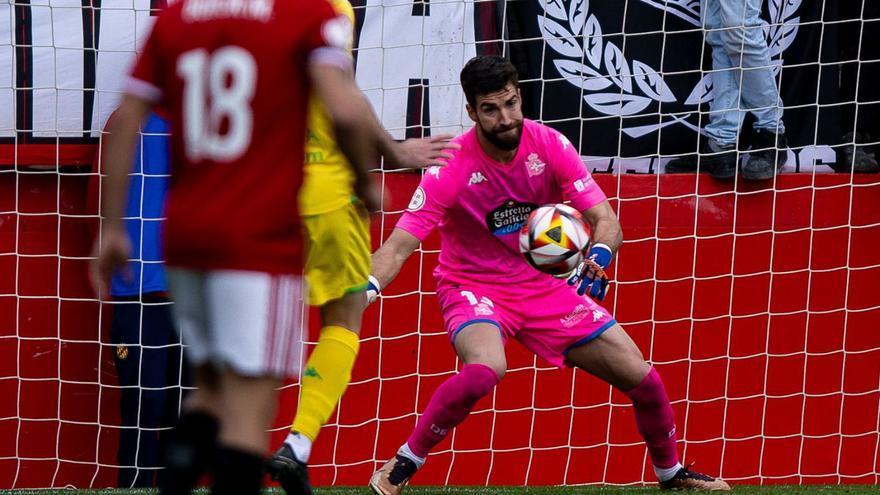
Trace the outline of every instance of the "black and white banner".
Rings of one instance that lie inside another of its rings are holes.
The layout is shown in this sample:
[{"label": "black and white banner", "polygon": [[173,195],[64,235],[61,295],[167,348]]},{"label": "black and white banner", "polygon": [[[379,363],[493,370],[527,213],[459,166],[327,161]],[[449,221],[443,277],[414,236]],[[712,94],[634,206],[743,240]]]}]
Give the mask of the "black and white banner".
[{"label": "black and white banner", "polygon": [[130,66],[138,43],[150,30],[157,0],[17,0],[0,4],[0,77],[4,82],[0,86],[0,165],[81,165],[90,163],[97,137],[107,118],[118,103],[121,77]]},{"label": "black and white banner", "polygon": [[[632,0],[617,2],[590,0],[511,0],[507,1],[363,0],[357,3],[357,79],[385,125],[398,138],[445,132],[460,132],[470,126],[459,84],[459,70],[476,53],[500,53],[510,57],[520,71],[527,117],[548,123],[566,134],[598,172],[659,172],[666,157],[695,151],[713,93],[709,48],[703,41],[698,0]],[[151,25],[160,0],[19,0],[0,4],[0,74],[0,107],[0,164],[29,164],[28,147],[51,147],[51,156],[65,165],[65,148],[93,144],[119,99],[119,83]],[[829,8],[822,0],[765,0],[764,31],[781,88],[790,151],[787,170],[829,172],[843,128],[834,91],[839,74],[832,65],[819,66],[819,53],[835,53],[837,24],[822,22]],[[742,140],[748,143],[749,133],[744,130]]]},{"label": "black and white banner", "polygon": [[[625,2],[602,2],[595,0],[544,0],[479,3],[390,2],[369,0],[360,27],[362,56],[358,60],[358,79],[370,96],[386,125],[402,138],[402,128],[431,124],[433,130],[463,129],[471,125],[465,114],[456,110],[465,104],[456,87],[458,71],[468,57],[478,52],[504,52],[520,70],[526,116],[554,125],[576,143],[593,170],[613,172],[658,172],[670,157],[696,151],[698,134],[706,124],[709,104],[713,98],[710,49],[704,43],[698,0],[629,0]],[[784,119],[791,147],[786,170],[829,172],[836,157],[830,145],[839,143],[843,132],[835,92],[838,73],[833,66],[819,69],[818,50],[835,53],[838,25],[823,26],[821,15],[832,10],[820,0],[766,0],[764,10],[764,31],[785,107]],[[750,120],[746,116],[741,146],[748,147]],[[426,101],[413,98],[413,91],[425,91]],[[463,35],[449,36],[454,31],[463,26]],[[434,97],[433,91],[443,91],[443,98]]]},{"label": "black and white banner", "polygon": [[[707,123],[708,106],[714,97],[711,68],[711,50],[703,41],[698,0],[630,0],[626,2],[604,2],[584,0],[543,0],[509,3],[506,17],[521,36],[506,43],[512,57],[526,67],[526,73],[541,80],[526,85],[530,112],[552,123],[579,145],[583,156],[615,158],[590,161],[594,170],[656,172],[665,157],[696,151],[698,134]],[[835,152],[827,145],[836,144],[842,135],[839,119],[832,125],[835,111],[819,104],[825,98],[818,90],[820,75],[817,55],[822,26],[817,20],[823,2],[812,0],[766,0],[764,7],[764,32],[785,108],[784,116],[790,148],[786,171],[832,171],[827,165],[835,160]],[[751,117],[746,117],[740,141],[744,149],[750,140]],[[836,74],[826,69],[822,90],[831,90]],[[828,29],[823,43],[827,50],[836,41]],[[818,131],[816,123],[820,109],[826,114]]]}]

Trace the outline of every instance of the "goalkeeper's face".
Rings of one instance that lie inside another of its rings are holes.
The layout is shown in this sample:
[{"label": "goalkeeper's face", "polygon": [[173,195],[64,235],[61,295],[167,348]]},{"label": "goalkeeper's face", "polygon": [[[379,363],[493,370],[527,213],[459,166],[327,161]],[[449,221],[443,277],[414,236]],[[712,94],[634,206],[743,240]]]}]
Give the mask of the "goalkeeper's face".
[{"label": "goalkeeper's face", "polygon": [[484,95],[477,95],[476,100],[476,110],[468,105],[468,111],[471,118],[477,125],[481,134],[496,147],[502,150],[509,151],[516,149],[519,145],[521,137],[523,119],[521,105],[521,100],[519,88],[510,82],[504,89]]}]

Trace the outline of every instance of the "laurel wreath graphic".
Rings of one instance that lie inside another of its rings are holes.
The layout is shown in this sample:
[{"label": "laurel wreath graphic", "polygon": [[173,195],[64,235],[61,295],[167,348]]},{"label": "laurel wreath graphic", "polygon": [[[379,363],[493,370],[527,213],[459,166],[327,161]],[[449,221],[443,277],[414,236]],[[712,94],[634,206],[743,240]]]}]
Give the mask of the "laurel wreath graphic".
[{"label": "laurel wreath graphic", "polygon": [[[590,12],[589,0],[538,0],[545,13],[537,19],[545,42],[560,56],[552,60],[559,74],[569,83],[583,90],[585,102],[596,111],[608,115],[629,116],[638,114],[654,102],[677,102],[678,98],[664,81],[662,74],[639,60],[627,60],[620,48],[611,41],[604,41],[599,21]],[[793,42],[797,34],[800,19],[796,14],[802,0],[769,0],[770,23],[764,21],[763,27],[775,73],[782,67],[782,54]],[[664,10],[697,26],[701,26],[699,10],[701,0],[639,0],[644,3]],[[702,77],[684,101],[684,105],[699,105],[713,100],[712,74],[708,73]],[[690,114],[674,117],[659,124],[622,129],[631,136],[639,137],[665,126],[680,123],[700,132],[699,128],[686,120]]]}]

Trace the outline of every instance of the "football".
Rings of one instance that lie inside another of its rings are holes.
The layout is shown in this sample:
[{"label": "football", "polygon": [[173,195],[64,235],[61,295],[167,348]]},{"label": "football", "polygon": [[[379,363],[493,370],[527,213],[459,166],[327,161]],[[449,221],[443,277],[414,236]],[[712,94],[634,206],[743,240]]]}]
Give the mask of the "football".
[{"label": "football", "polygon": [[589,232],[580,212],[564,204],[542,206],[532,211],[520,232],[520,250],[529,264],[539,271],[559,277],[569,274],[583,260],[585,248],[589,245]]}]

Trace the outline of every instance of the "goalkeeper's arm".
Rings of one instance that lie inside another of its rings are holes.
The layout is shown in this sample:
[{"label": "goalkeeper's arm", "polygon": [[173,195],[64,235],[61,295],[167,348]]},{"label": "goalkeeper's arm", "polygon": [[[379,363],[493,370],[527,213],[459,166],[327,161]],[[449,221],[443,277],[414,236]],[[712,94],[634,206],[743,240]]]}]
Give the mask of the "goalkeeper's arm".
[{"label": "goalkeeper's arm", "polygon": [[[617,251],[621,245],[623,240],[623,236],[621,226],[617,217],[609,202],[605,200],[592,207],[582,211],[583,218],[588,221],[591,227],[592,235],[592,245],[600,244],[606,246],[612,257]],[[610,258],[608,262],[610,265]]]},{"label": "goalkeeper's arm", "polygon": [[577,285],[578,294],[584,294],[589,290],[590,296],[600,301],[604,299],[608,281],[605,269],[610,265],[614,255],[621,245],[623,240],[622,229],[615,213],[608,201],[604,201],[582,212],[583,217],[589,222],[592,228],[592,237],[590,247],[585,260],[574,271],[568,279],[569,285]]},{"label": "goalkeeper's arm", "polygon": [[419,239],[407,232],[399,228],[395,228],[390,236],[372,256],[372,273],[370,277],[367,292],[368,303],[373,302],[378,295],[382,288],[386,287],[397,275],[405,262],[420,243]]}]

